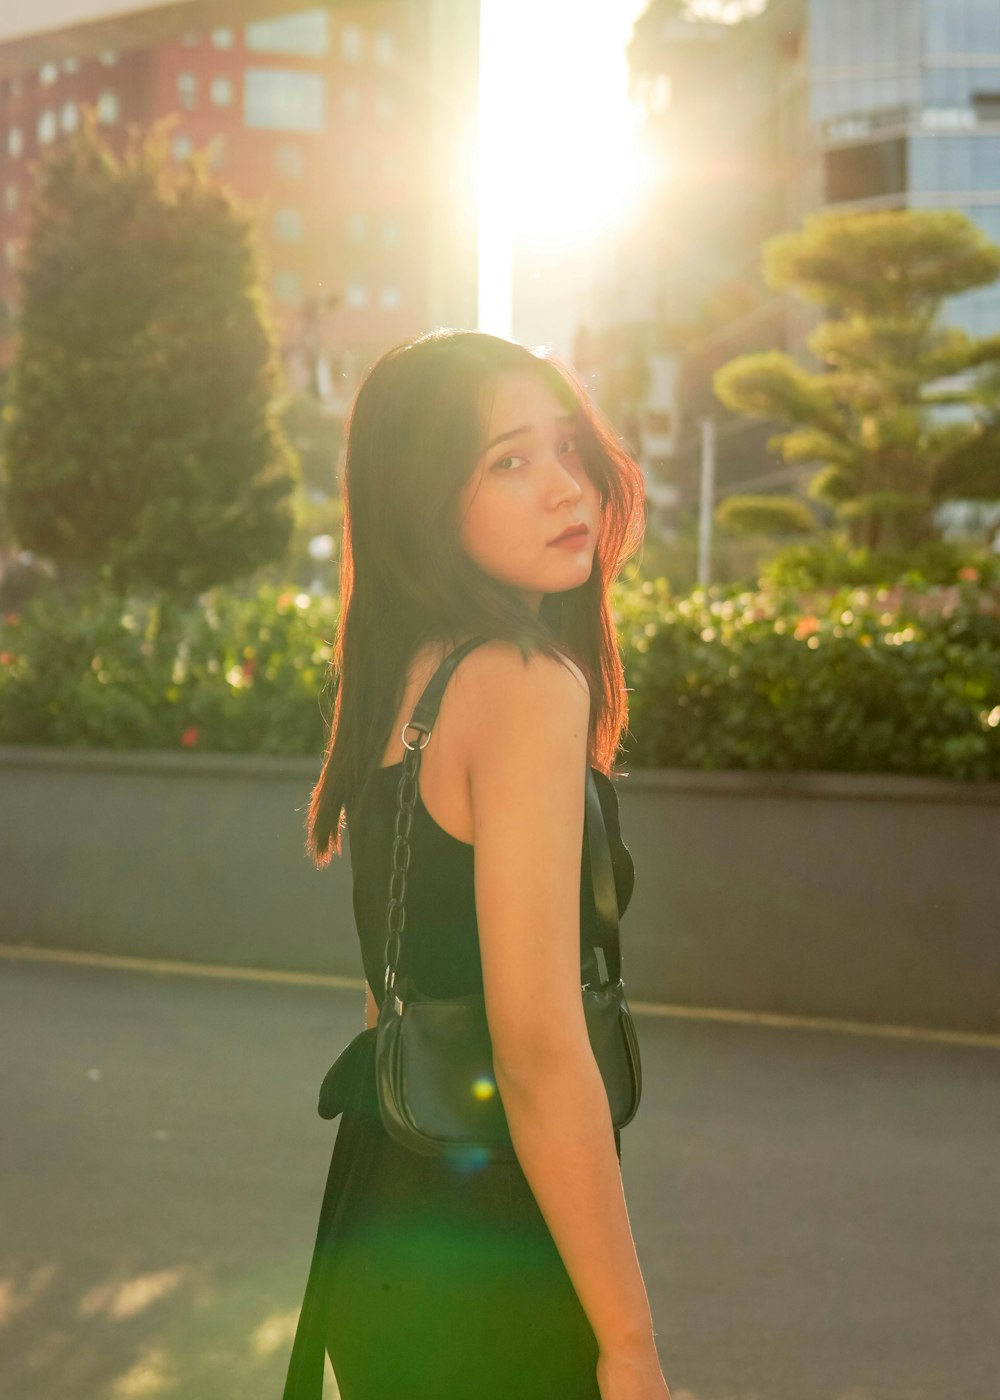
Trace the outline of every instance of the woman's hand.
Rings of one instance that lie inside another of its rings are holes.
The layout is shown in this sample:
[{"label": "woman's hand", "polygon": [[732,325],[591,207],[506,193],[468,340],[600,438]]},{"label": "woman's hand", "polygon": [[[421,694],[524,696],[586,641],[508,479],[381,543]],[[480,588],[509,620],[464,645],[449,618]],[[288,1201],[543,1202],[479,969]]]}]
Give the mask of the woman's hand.
[{"label": "woman's hand", "polygon": [[602,1400],[670,1400],[668,1388],[662,1373],[654,1343],[650,1342],[624,1349],[601,1350],[597,1364],[597,1379]]}]

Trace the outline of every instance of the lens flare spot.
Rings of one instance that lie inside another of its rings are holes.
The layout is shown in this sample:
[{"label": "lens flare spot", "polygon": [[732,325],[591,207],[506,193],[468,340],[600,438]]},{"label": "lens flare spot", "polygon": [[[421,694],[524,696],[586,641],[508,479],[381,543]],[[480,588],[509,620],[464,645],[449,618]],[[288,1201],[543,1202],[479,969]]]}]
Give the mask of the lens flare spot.
[{"label": "lens flare spot", "polygon": [[481,1076],[474,1081],[472,1088],[474,1097],[479,1101],[484,1102],[493,1098],[496,1094],[496,1086],[494,1081],[487,1076]]},{"label": "lens flare spot", "polygon": [[460,1175],[467,1175],[480,1170],[490,1164],[492,1157],[488,1147],[474,1144],[457,1144],[446,1152],[445,1158],[454,1172]]},{"label": "lens flare spot", "polygon": [[290,1345],[294,1338],[299,1314],[297,1308],[286,1312],[272,1314],[264,1319],[251,1334],[251,1345],[258,1356],[267,1357],[286,1345]]},{"label": "lens flare spot", "polygon": [[140,1397],[157,1396],[174,1389],[175,1376],[171,1373],[166,1352],[163,1348],[150,1347],[144,1356],[126,1373],[113,1382],[111,1393],[117,1400],[136,1400]]}]

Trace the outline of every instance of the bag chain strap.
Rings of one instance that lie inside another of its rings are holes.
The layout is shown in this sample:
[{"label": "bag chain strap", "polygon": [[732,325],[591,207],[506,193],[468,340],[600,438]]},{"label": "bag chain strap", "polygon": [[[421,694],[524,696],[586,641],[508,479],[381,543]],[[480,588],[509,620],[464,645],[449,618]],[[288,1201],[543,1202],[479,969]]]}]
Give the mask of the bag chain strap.
[{"label": "bag chain strap", "polygon": [[[397,790],[397,808],[394,839],[391,850],[391,873],[387,917],[385,990],[387,994],[393,992],[405,918],[406,874],[409,868],[411,856],[410,835],[417,793],[422,750],[429,741],[431,731],[427,726],[411,720],[403,728],[401,737],[406,751],[402,764],[402,771]],[[407,732],[414,728],[424,737],[411,745],[407,740]]]},{"label": "bag chain strap", "polygon": [[[421,722],[412,720],[403,727],[401,737],[406,751],[402,763],[402,770],[397,789],[397,808],[391,856],[391,872],[386,922],[387,936],[384,953],[386,965],[384,986],[387,994],[393,993],[405,921],[406,876],[411,862],[410,836],[416,799],[419,791],[419,776],[422,752],[431,738],[430,728]],[[407,731],[411,729],[416,729],[423,739],[411,744],[407,740]],[[590,984],[582,983],[583,991],[587,990]]]}]

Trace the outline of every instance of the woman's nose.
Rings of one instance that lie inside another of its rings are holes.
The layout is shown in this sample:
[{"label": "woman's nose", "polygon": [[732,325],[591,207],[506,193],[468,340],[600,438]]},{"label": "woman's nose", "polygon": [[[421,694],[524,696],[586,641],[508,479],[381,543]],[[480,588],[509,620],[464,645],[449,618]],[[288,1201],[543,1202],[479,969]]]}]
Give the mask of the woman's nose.
[{"label": "woman's nose", "polygon": [[583,492],[583,488],[575,473],[558,457],[553,457],[552,475],[549,492],[556,502],[579,500]]}]

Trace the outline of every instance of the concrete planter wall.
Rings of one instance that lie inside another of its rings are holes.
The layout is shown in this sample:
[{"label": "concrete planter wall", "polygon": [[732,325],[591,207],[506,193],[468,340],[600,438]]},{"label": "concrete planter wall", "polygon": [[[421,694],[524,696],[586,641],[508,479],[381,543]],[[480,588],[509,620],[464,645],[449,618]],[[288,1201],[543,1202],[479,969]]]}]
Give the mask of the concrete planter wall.
[{"label": "concrete planter wall", "polygon": [[[889,777],[637,771],[618,781],[623,834],[638,867],[635,894],[623,924],[624,971],[631,999],[984,1031],[1000,1031],[1000,785]],[[305,816],[318,762],[255,757],[0,747],[0,943],[360,976],[347,857],[317,871],[304,851]]]}]

